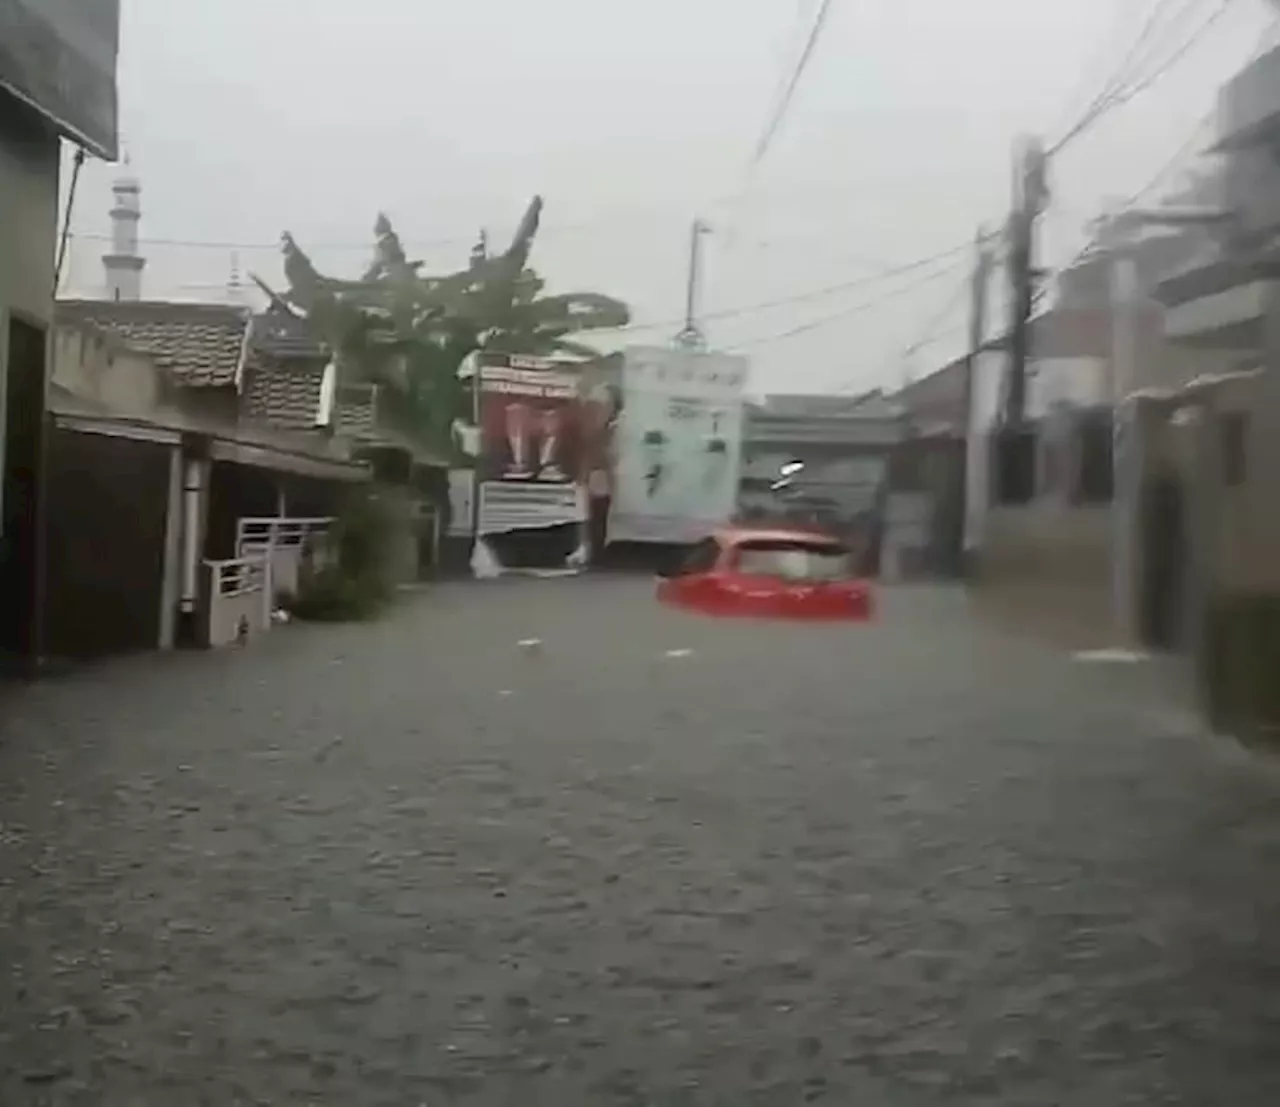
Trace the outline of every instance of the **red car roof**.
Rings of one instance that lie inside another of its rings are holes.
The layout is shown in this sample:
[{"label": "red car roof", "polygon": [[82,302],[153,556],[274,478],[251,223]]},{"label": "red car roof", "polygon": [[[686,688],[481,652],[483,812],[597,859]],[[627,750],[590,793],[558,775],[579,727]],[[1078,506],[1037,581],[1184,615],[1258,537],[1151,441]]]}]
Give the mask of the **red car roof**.
[{"label": "red car roof", "polygon": [[734,546],[753,541],[780,542],[837,546],[844,545],[837,538],[820,531],[795,528],[768,527],[743,525],[723,528],[715,533],[715,538],[724,545]]}]

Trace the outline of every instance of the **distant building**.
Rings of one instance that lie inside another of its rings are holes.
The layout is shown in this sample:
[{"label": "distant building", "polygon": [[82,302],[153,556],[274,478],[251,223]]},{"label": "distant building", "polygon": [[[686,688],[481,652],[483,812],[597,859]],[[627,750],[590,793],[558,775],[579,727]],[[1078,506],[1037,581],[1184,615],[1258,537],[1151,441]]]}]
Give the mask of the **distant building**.
[{"label": "distant building", "polygon": [[139,252],[139,225],[141,218],[141,186],[137,177],[127,172],[115,180],[113,187],[114,202],[110,213],[112,228],[111,251],[102,258],[105,274],[106,298],[113,301],[134,302],[141,300],[143,270],[146,262]]}]

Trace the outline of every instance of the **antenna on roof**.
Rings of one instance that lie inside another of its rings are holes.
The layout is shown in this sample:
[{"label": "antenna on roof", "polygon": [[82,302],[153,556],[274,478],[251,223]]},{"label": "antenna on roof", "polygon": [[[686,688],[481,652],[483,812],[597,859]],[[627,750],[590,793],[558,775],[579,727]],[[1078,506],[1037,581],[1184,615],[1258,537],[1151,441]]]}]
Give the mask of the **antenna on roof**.
[{"label": "antenna on roof", "polygon": [[243,305],[245,297],[245,290],[243,282],[239,256],[238,252],[233,251],[230,256],[230,270],[227,288],[228,298],[231,303],[238,305]]},{"label": "antenna on roof", "polygon": [[284,297],[272,289],[270,285],[256,274],[250,272],[250,279],[267,298],[272,308],[292,316],[304,318],[304,314],[293,308]]}]

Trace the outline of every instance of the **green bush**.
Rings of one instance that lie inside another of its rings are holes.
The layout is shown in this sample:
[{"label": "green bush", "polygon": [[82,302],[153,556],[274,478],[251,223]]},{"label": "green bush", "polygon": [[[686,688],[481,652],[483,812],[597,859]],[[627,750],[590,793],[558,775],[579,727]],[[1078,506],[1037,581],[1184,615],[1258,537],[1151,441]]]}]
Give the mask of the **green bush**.
[{"label": "green bush", "polygon": [[1210,607],[1205,622],[1200,661],[1200,678],[1207,714],[1214,727],[1247,739],[1280,739],[1280,594],[1230,594],[1219,597]]},{"label": "green bush", "polygon": [[298,590],[287,610],[298,619],[318,621],[354,621],[372,618],[381,612],[394,595],[388,556],[394,523],[388,510],[373,491],[363,491],[351,496],[336,519],[328,539],[327,555],[314,567],[305,567],[300,574]]}]

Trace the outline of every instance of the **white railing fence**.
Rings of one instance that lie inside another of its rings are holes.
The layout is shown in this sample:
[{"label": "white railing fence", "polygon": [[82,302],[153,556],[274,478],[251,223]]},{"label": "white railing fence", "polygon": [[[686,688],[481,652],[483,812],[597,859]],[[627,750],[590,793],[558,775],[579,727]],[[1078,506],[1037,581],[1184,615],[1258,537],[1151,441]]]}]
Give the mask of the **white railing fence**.
[{"label": "white railing fence", "polygon": [[306,559],[318,559],[326,556],[327,538],[333,523],[333,518],[248,517],[237,520],[236,551],[239,559],[257,557],[265,559],[269,564],[272,602],[283,593],[296,594],[301,570]]}]

